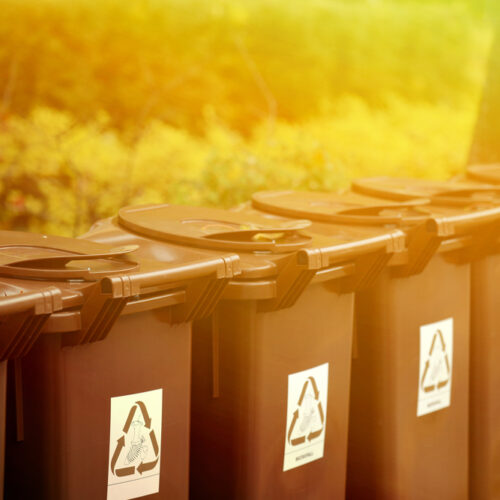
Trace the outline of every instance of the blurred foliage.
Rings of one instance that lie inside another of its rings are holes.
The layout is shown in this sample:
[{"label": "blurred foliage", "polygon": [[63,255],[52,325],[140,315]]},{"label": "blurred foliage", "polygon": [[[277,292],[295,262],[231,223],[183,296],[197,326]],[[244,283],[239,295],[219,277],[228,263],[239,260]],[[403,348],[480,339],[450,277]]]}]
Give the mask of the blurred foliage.
[{"label": "blurred foliage", "polygon": [[385,111],[374,111],[362,99],[346,98],[339,105],[339,115],[316,118],[298,125],[280,121],[273,124],[263,123],[248,138],[236,133],[207,112],[205,119],[205,133],[199,137],[157,121],[149,124],[134,144],[125,141],[103,120],[79,125],[65,113],[40,107],[27,118],[11,117],[0,129],[0,166],[2,173],[0,200],[4,208],[0,222],[5,227],[29,228],[33,230],[71,235],[80,234],[96,220],[116,213],[120,207],[128,204],[165,202],[230,207],[248,199],[254,191],[265,189],[331,189],[347,186],[350,179],[364,175],[400,175],[404,165],[404,175],[444,178],[460,171],[466,154],[474,113],[467,109],[457,109],[444,105],[413,106],[404,101],[394,100]]},{"label": "blurred foliage", "polygon": [[387,95],[396,94],[407,99],[454,103],[474,90],[482,76],[482,58],[476,56],[485,50],[484,26],[467,3],[444,0],[439,2],[304,0],[128,0],[71,0],[1,0],[0,33],[0,68],[10,88],[2,111],[25,115],[38,104],[71,112],[79,120],[93,119],[99,111],[105,111],[116,128],[135,129],[153,118],[197,132],[203,128],[202,111],[206,105],[213,107],[224,122],[239,131],[250,132],[256,121],[270,117],[296,121],[330,111],[331,104],[344,94],[357,94],[372,105],[383,105]]},{"label": "blurred foliage", "polygon": [[0,172],[1,226],[72,235],[81,233],[99,218],[111,215],[124,204],[164,202],[231,206],[247,199],[254,190],[279,188],[328,189],[344,186],[355,176],[398,174],[444,178],[460,169],[467,156],[491,35],[481,2],[470,0],[203,0],[71,0],[0,0]]}]

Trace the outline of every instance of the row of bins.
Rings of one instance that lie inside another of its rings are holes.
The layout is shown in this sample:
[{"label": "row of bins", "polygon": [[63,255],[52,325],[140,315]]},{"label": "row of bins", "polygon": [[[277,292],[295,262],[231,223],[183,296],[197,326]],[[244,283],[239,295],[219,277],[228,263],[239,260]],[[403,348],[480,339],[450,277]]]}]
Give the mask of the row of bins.
[{"label": "row of bins", "polygon": [[[474,370],[469,370],[470,342],[489,352],[500,347],[497,313],[500,293],[495,290],[499,272],[497,240],[500,234],[500,224],[497,213],[500,191],[439,183],[422,183],[408,179],[383,179],[379,178],[353,184],[354,192],[343,196],[319,193],[256,193],[252,204],[259,209],[282,215],[297,217],[307,216],[316,221],[318,231],[328,231],[325,222],[351,217],[351,224],[398,225],[406,230],[410,262],[387,267],[375,285],[357,294],[356,317],[358,348],[353,358],[347,485],[347,498],[435,498],[464,499],[469,497],[490,499],[500,497],[499,466],[500,408],[494,409],[497,402],[495,382],[500,376],[493,358],[483,387],[475,387]],[[469,385],[472,373],[473,392],[477,389],[470,413],[484,415],[485,405],[493,405],[486,431],[484,421],[476,423],[486,434],[470,447],[489,447],[493,454],[483,450],[471,470],[473,474],[469,486]],[[490,286],[471,289],[471,265],[473,278],[480,271]],[[485,325],[485,316],[476,312],[479,305],[487,304],[492,322]],[[367,194],[383,196],[387,199],[367,198]],[[394,191],[405,191],[406,196],[395,196]],[[377,191],[362,188],[367,185],[378,187]],[[485,370],[485,364],[478,362],[478,370]],[[425,201],[423,193],[431,199],[431,204]],[[396,208],[393,203],[407,204]]]},{"label": "row of bins", "polygon": [[356,181],[346,193],[257,192],[249,203],[231,210],[157,205],[122,208],[115,217],[101,221],[79,239],[0,231],[0,414],[3,442],[6,498],[95,499],[160,498],[279,499],[283,498],[500,499],[500,368],[496,360],[500,350],[498,277],[500,273],[500,188],[471,181],[439,182],[379,178]]}]

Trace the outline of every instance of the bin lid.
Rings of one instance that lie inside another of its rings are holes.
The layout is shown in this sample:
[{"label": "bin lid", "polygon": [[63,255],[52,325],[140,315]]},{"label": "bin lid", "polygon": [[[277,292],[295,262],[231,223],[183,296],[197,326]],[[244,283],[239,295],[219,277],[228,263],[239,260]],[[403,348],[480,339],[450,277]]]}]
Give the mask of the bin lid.
[{"label": "bin lid", "polygon": [[0,231],[0,275],[20,278],[58,280],[65,279],[94,280],[114,274],[134,271],[139,267],[137,263],[125,258],[126,255],[136,249],[135,245],[115,247],[83,240],[13,231]]},{"label": "bin lid", "polygon": [[118,221],[122,227],[142,235],[161,240],[208,249],[216,249],[229,251],[283,253],[303,248],[311,242],[311,237],[303,232],[312,222],[301,220],[271,220],[259,215],[228,211],[220,209],[161,204],[155,205],[128,207],[122,208],[118,214]]},{"label": "bin lid", "polygon": [[483,182],[495,184],[500,184],[500,164],[495,164],[477,165],[469,166],[467,169],[467,175],[472,179]]},{"label": "bin lid", "polygon": [[481,185],[464,182],[455,182],[405,178],[377,177],[358,179],[352,183],[352,189],[357,192],[366,195],[393,200],[404,201],[419,197],[429,198],[434,205],[465,207],[483,209],[500,204],[500,188],[488,185]]},{"label": "bin lid", "polygon": [[429,201],[424,199],[414,199],[403,202],[382,201],[355,193],[281,191],[264,191],[255,193],[252,197],[252,203],[255,208],[280,215],[292,217],[306,217],[312,220],[331,223],[344,223],[364,225],[393,225],[400,226],[415,223],[424,222],[429,218],[429,214],[421,208]]}]

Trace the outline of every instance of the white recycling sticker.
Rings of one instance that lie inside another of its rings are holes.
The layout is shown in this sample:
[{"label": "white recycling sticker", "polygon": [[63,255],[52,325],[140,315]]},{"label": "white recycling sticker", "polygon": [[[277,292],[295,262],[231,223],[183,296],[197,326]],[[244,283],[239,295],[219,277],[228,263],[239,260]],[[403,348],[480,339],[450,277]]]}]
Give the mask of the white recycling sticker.
[{"label": "white recycling sticker", "polygon": [[162,389],[111,398],[110,433],[108,480],[107,500],[125,500],[141,497],[159,492],[162,418]]},{"label": "white recycling sticker", "polygon": [[286,429],[283,470],[286,471],[306,464],[323,457],[326,428],[326,419],[328,388],[328,378],[329,364],[325,364],[300,372],[288,375],[288,392]]},{"label": "white recycling sticker", "polygon": [[451,400],[451,394],[453,351],[453,317],[420,327],[420,365],[418,387],[418,393],[417,416],[425,415],[450,406]]}]

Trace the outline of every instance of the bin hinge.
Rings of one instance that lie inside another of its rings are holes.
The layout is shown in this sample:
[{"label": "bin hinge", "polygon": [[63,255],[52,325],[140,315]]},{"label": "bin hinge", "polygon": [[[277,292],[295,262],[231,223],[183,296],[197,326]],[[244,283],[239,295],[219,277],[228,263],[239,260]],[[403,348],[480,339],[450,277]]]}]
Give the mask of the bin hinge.
[{"label": "bin hinge", "polygon": [[185,302],[174,307],[172,311],[172,323],[178,323],[196,320],[210,316],[213,312],[222,294],[230,279],[240,273],[240,261],[237,255],[231,255],[226,257],[222,257],[222,266],[217,269],[216,275],[217,279],[210,275],[196,279],[190,280],[185,287],[186,298]]},{"label": "bin hinge", "polygon": [[371,287],[381,273],[386,267],[388,263],[394,254],[401,253],[406,251],[406,236],[401,230],[390,235],[385,249],[381,249],[377,251],[364,254],[353,259],[355,267],[352,275],[346,277],[341,280],[340,289],[344,292],[358,291]]},{"label": "bin hinge", "polygon": [[302,249],[296,256],[290,255],[276,277],[276,297],[269,300],[259,302],[259,310],[268,311],[290,307],[294,304],[314,277],[318,270],[328,267],[329,261],[329,257],[323,253],[321,249]]},{"label": "bin hinge", "polygon": [[424,270],[430,260],[438,250],[443,240],[454,235],[454,230],[453,225],[444,221],[430,220],[426,222],[408,230],[407,242],[408,256],[407,262],[402,266],[398,266],[397,271],[399,275],[406,276],[420,273]]},{"label": "bin hinge", "polygon": [[79,331],[62,337],[63,346],[84,344],[104,340],[121,313],[126,304],[129,297],[139,292],[139,288],[128,275],[117,275],[119,276],[108,277],[99,282],[94,283],[89,293],[85,293],[85,299],[80,311],[81,323],[81,327]]},{"label": "bin hinge", "polygon": [[455,252],[455,259],[460,262],[471,262],[482,258],[493,253],[497,253],[500,245],[500,221],[495,221],[478,228],[470,233],[469,243],[464,246],[464,248]]},{"label": "bin hinge", "polygon": [[15,311],[2,317],[0,324],[1,328],[0,343],[0,361],[10,359],[19,358],[27,354],[38,338],[44,325],[51,313],[62,309],[62,295],[60,290],[54,287],[50,287],[30,294],[21,294],[17,297],[20,303],[31,295],[38,296],[31,307],[27,310]]},{"label": "bin hinge", "polygon": [[[26,355],[38,339],[45,324],[51,314],[62,309],[62,293],[57,287],[50,287],[36,292],[20,294],[14,297],[10,297],[0,320],[1,333],[0,338],[0,361],[5,362],[10,359],[14,360],[16,423],[16,439],[21,442],[24,438],[23,399],[22,384],[22,367],[20,358]],[[31,305],[26,307],[27,302]]]},{"label": "bin hinge", "polygon": [[377,252],[360,256],[354,259],[354,273],[350,276],[343,278],[340,283],[340,289],[344,292],[349,292],[362,290],[367,288],[372,285],[386,266],[393,254],[382,250]]}]

